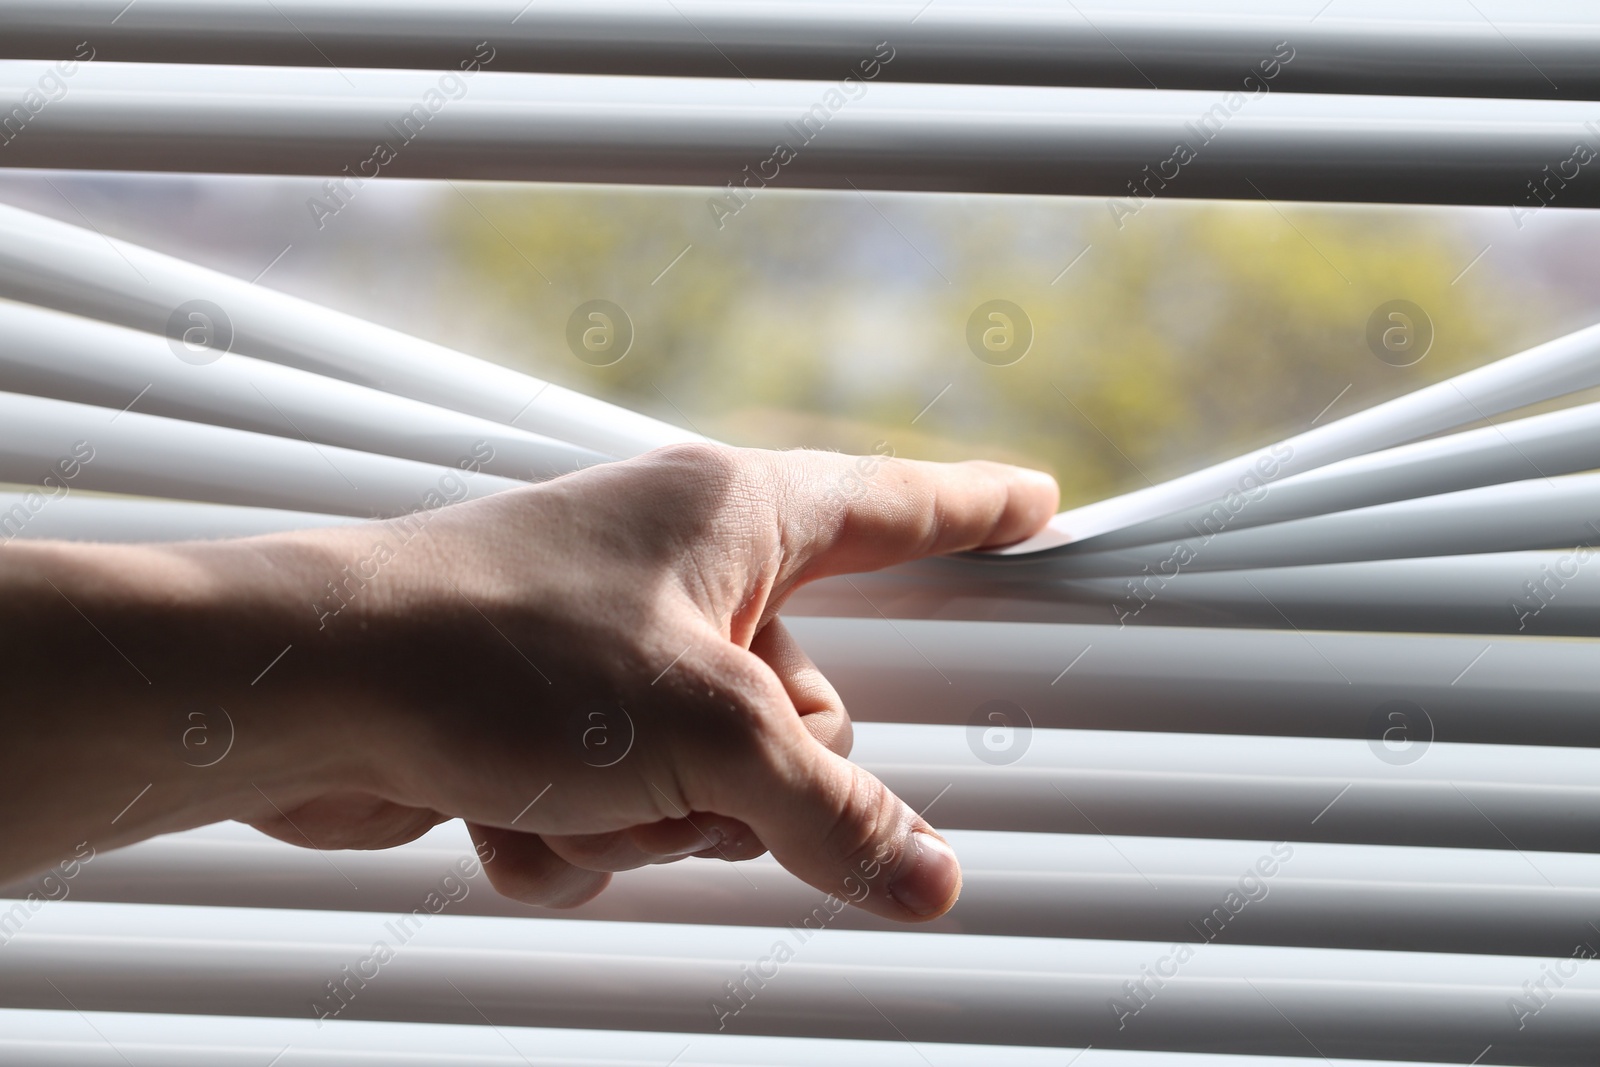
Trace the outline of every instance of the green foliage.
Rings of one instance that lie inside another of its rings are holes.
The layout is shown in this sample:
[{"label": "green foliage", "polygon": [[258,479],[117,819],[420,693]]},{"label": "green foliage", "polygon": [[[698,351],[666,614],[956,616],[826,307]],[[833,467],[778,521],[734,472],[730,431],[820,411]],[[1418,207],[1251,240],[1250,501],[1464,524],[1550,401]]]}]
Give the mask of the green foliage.
[{"label": "green foliage", "polygon": [[[1410,208],[1160,201],[1117,223],[1102,200],[762,191],[718,229],[705,190],[533,186],[465,186],[440,217],[444,254],[458,257],[464,298],[492,312],[477,352],[737,444],[869,451],[882,439],[901,455],[948,459],[978,456],[1033,462],[1057,472],[1069,503],[1141,486],[1403,393],[1540,340],[1537,294],[1519,291],[1482,263],[1461,275],[1479,249],[1450,212]],[[637,335],[630,353],[613,367],[590,367],[567,350],[566,319],[579,304],[601,297],[626,308]],[[1035,330],[1031,351],[1010,367],[983,363],[966,347],[967,320],[980,302],[1005,299],[1023,308]],[[1431,319],[1435,338],[1425,359],[1403,369],[1381,361],[1367,348],[1367,318],[1395,298],[1417,303]]]}]

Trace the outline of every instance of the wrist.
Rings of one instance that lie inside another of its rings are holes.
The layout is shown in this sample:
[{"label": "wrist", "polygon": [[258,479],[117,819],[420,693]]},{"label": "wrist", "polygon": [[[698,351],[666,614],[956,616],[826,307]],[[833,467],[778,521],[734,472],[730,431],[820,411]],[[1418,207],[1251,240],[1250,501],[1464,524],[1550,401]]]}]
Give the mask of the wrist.
[{"label": "wrist", "polygon": [[14,733],[0,759],[0,808],[10,827],[0,854],[0,869],[13,875],[47,867],[85,841],[99,851],[161,833],[291,805],[299,798],[360,773],[336,717],[326,715],[334,701],[308,690],[309,672],[293,669],[295,646],[309,628],[297,621],[295,596],[314,567],[315,552],[264,540],[165,546],[12,543],[0,550],[0,584],[15,609],[1,626],[11,701],[4,718]]}]

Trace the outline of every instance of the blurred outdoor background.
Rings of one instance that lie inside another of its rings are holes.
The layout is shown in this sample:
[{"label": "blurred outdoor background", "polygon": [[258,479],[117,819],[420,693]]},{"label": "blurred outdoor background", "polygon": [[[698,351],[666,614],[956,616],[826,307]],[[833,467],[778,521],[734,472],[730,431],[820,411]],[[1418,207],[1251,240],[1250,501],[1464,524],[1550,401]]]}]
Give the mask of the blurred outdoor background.
[{"label": "blurred outdoor background", "polygon": [[[646,412],[730,443],[776,447],[803,446],[941,459],[988,457],[1045,466],[1061,478],[1067,505],[1142,486],[1338,417],[1600,319],[1600,213],[1548,209],[1516,217],[1506,208],[1415,208],[1164,200],[1116,221],[1105,200],[763,190],[719,227],[711,190],[388,181],[369,183],[319,226],[309,201],[331,203],[319,179],[25,173],[0,171],[0,200],[221,269]],[[634,336],[625,356],[605,367],[579,357],[567,341],[573,311],[591,300],[608,300],[625,311]],[[997,299],[1021,308],[1033,337],[1021,359],[979,359],[967,337],[978,306]],[[1422,309],[1413,347],[1380,359],[1368,337],[1374,311],[1398,299]]]}]

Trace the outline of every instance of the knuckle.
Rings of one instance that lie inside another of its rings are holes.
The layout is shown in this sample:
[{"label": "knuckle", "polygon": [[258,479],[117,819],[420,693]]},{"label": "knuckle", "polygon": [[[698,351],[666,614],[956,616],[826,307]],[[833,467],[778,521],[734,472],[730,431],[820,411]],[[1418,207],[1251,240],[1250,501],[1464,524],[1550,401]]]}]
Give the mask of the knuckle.
[{"label": "knuckle", "polygon": [[718,542],[750,537],[770,524],[768,510],[775,491],[774,471],[769,460],[754,451],[691,441],[667,446],[649,452],[634,471],[643,482],[637,487],[642,498],[649,500],[661,533],[681,548],[690,548],[704,540]]},{"label": "knuckle", "polygon": [[585,870],[594,871],[608,871],[614,869],[624,849],[614,833],[595,835],[574,835],[557,838],[546,838],[547,842],[560,857],[568,863]]},{"label": "knuckle", "polygon": [[654,464],[693,473],[697,477],[706,479],[714,483],[725,483],[737,478],[745,468],[746,462],[738,449],[706,442],[682,442],[659,447],[645,455]]},{"label": "knuckle", "polygon": [[520,864],[515,866],[502,863],[486,865],[485,872],[493,888],[503,896],[528,903],[542,903],[541,898],[550,891],[549,879],[543,872]]},{"label": "knuckle", "polygon": [[728,788],[738,788],[734,781],[758,780],[778,771],[790,740],[789,731],[798,726],[798,719],[781,717],[772,687],[776,681],[764,678],[754,666],[744,661],[750,654],[740,651],[694,672],[686,683],[691,695],[693,714],[684,718],[678,734],[686,747],[677,761],[692,803],[698,807],[717,807],[711,801]]},{"label": "knuckle", "polygon": [[824,841],[828,854],[838,858],[849,874],[867,883],[876,883],[883,870],[894,870],[900,841],[904,836],[900,831],[904,816],[902,806],[872,774],[850,763],[849,782],[838,802],[837,815]]},{"label": "knuckle", "polygon": [[576,907],[592,899],[609,884],[609,875],[581,870],[562,864],[544,865],[490,865],[485,867],[491,886],[502,895],[529,905],[554,908]]},{"label": "knuckle", "polygon": [[701,739],[714,756],[726,760],[736,760],[743,764],[764,760],[775,746],[775,726],[763,700],[736,684],[720,693],[707,697]]}]

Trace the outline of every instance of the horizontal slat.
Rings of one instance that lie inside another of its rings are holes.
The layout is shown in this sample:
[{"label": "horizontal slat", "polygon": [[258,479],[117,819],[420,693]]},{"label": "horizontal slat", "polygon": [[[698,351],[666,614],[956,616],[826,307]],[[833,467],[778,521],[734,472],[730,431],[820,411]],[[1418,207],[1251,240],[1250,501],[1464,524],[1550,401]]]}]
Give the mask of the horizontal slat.
[{"label": "horizontal slat", "polygon": [[1537,745],[1600,746],[1600,718],[1594,714],[1594,693],[1600,689],[1600,660],[1589,640],[1511,637],[1096,626],[799,617],[789,627],[840,692],[854,717],[871,721],[968,723],[987,700],[1009,700],[1025,708],[1037,727],[1370,738],[1381,706],[1404,699],[1425,708],[1440,740]]},{"label": "horizontal slat", "polygon": [[[1470,1060],[1492,1043],[1499,1063],[1586,1064],[1600,1039],[1600,973],[1569,959],[1200,945],[1185,953],[1156,943],[821,930],[805,938],[792,927],[718,927],[433,916],[401,929],[396,916],[67,902],[41,909],[0,953],[0,1004],[53,1009],[65,998],[84,1011],[166,1011],[306,1017],[348,966],[352,985],[340,1018],[665,1030],[832,1037],[1301,1055],[1309,1041],[1325,1055]],[[1531,1018],[1517,1019],[1506,1003],[1557,963],[1569,969],[1562,988]],[[1131,992],[1148,968],[1169,972],[1136,1014]],[[742,1006],[730,993],[731,983],[764,973],[764,982]]]},{"label": "horizontal slat", "polygon": [[[600,454],[513,428],[388,393],[217,349],[194,351],[180,341],[31,306],[0,301],[0,333],[7,341],[0,355],[0,390],[140,412],[455,467],[468,462],[487,473],[526,480],[543,480],[604,460]],[[184,328],[210,329],[210,325],[183,320]]]},{"label": "horizontal slat", "polygon": [[54,539],[132,543],[251,536],[282,531],[348,524],[359,520],[341,516],[263,508],[157,500],[122,499],[79,495],[47,498],[40,494],[0,492],[0,536],[30,539]]},{"label": "horizontal slat", "polygon": [[0,8],[0,39],[5,56],[66,57],[87,37],[107,60],[452,68],[482,39],[493,41],[499,69],[762,78],[831,78],[851,68],[882,39],[895,43],[895,58],[880,77],[896,80],[1234,89],[1280,39],[1294,43],[1294,58],[1278,77],[1281,91],[1583,97],[1600,91],[1592,61],[1600,35],[1579,4],[1482,4],[1484,15],[1437,3],[1340,3],[1324,13],[1317,4],[1209,3],[1204,12],[1169,3],[1008,4],[897,2],[717,2],[713,0],[546,0],[527,8],[518,0],[456,2],[447,12],[420,0],[374,2],[298,0],[141,0],[136,9],[120,14],[118,0],[92,0],[70,4],[12,1]]},{"label": "horizontal slat", "polygon": [[[40,111],[5,148],[0,164],[23,167],[341,175],[352,169],[394,177],[710,185],[711,215],[740,209],[744,183],[815,187],[1122,197],[1121,222],[1151,196],[1538,205],[1526,185],[1590,136],[1591,107],[1578,101],[1532,101],[1174,91],[886,84],[840,92],[836,75],[823,83],[479,72],[468,83],[431,72],[96,63],[79,67],[66,94]],[[0,88],[18,96],[48,74],[43,63],[0,62]],[[1559,193],[1563,207],[1600,204],[1600,179],[1580,168]],[[561,439],[590,443],[535,425]]]},{"label": "horizontal slat", "polygon": [[[0,204],[0,296],[167,336],[179,309],[203,300],[220,308],[233,334],[232,351],[531,431],[595,452],[620,458],[676,441],[698,440],[699,436],[555,385],[264,287],[86,230]],[[19,137],[0,152],[0,165],[22,141]],[[0,62],[0,84],[15,66]]]},{"label": "horizontal slat", "polygon": [[[1236,625],[1267,627],[1293,625],[1308,629],[1326,629],[1600,637],[1600,568],[1594,565],[1600,549],[1586,547],[1575,550],[1457,557],[1399,559],[1352,564],[1186,575],[1167,587],[1154,586],[1154,600],[1137,618],[1193,625],[1215,625],[1231,616]],[[1124,612],[1139,609],[1138,597],[1130,598],[1125,582],[1103,580],[1101,608],[1116,602]]]},{"label": "horizontal slat", "polygon": [[1301,566],[1356,561],[1518,551],[1600,545],[1600,474],[1576,474],[1486,486],[1199,537],[1117,550],[1056,555],[1030,571],[1038,579],[1119,576],[1166,578],[1184,572]]},{"label": "horizontal slat", "polygon": [[[975,710],[967,727],[913,726],[857,722],[855,758],[941,827],[1057,832],[1581,851],[1600,851],[1600,756],[1588,749],[1426,742],[1427,725],[1414,711],[1401,724],[1379,715],[1367,740],[1029,729],[1015,710],[989,705]],[[1379,731],[1402,726],[1385,741]]]},{"label": "horizontal slat", "polygon": [[[549,1067],[811,1067],[824,1063],[839,1067],[972,1067],[973,1063],[1003,1067],[1061,1067],[1065,1055],[1078,1067],[1307,1067],[1303,1058],[1157,1053],[1103,1049],[1078,1050],[904,1042],[896,1038],[878,1041],[752,1037],[729,1034],[698,1034],[400,1023],[268,1018],[153,1015],[0,1009],[0,1051],[34,1067],[265,1067],[278,1055],[283,1067],[351,1067],[381,1063],[420,1067]],[[1363,1067],[1394,1067],[1397,1061],[1362,1061]],[[1354,1067],[1358,1061],[1339,1060],[1336,1067]]]},{"label": "horizontal slat", "polygon": [[[1587,925],[1600,911],[1600,855],[1115,836],[946,831],[963,864],[963,893],[953,912],[921,929],[945,933],[1563,956],[1592,934]],[[529,907],[498,895],[484,878],[464,830],[452,823],[424,841],[385,851],[318,853],[267,839],[251,830],[218,828],[165,837],[95,857],[70,883],[71,899],[81,901],[298,909],[408,912],[446,879],[451,914],[782,927],[807,916],[833,930],[903,929],[853,907],[839,911],[768,858],[737,864],[692,860],[621,873],[596,900],[568,912]],[[40,887],[15,886],[5,894],[18,899]]]},{"label": "horizontal slat", "polygon": [[986,567],[946,559],[808,585],[785,605],[786,616],[811,615],[906,619],[1178,626],[1600,637],[1600,547],[1574,550],[1488,554],[1195,573],[1152,568],[1152,574],[1120,578],[1015,580]]},{"label": "horizontal slat", "polygon": [[[36,397],[0,392],[0,480],[45,485],[58,495],[74,488],[366,517],[398,515],[524,485],[511,479],[281,437]],[[8,514],[19,524],[32,517],[14,509]]]},{"label": "horizontal slat", "polygon": [[1120,549],[1257,526],[1493,484],[1574,473],[1600,466],[1600,404],[1589,404],[1366,454],[1276,482],[1244,503],[1203,506],[1097,537],[1084,550]]}]

